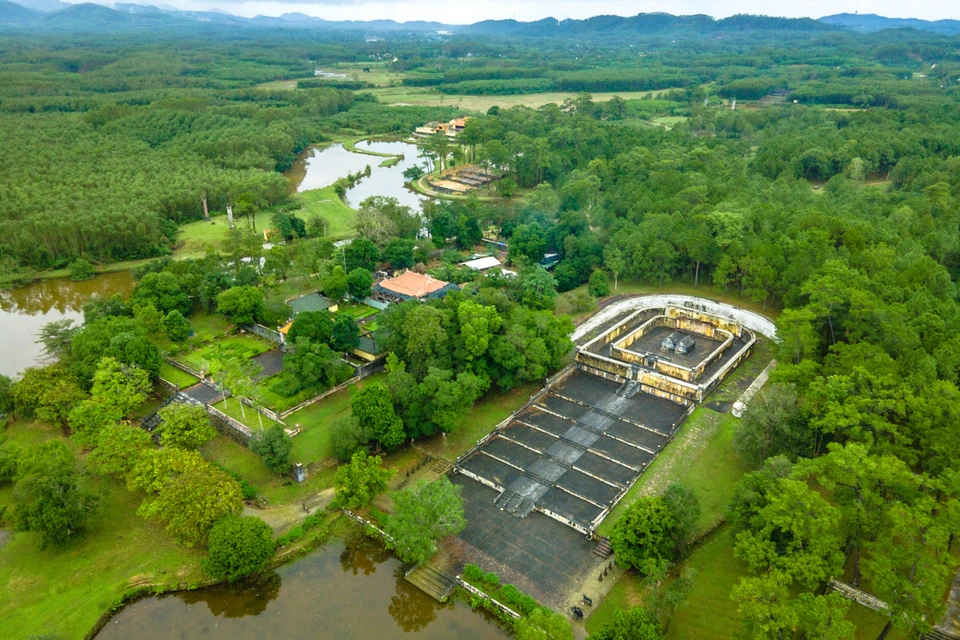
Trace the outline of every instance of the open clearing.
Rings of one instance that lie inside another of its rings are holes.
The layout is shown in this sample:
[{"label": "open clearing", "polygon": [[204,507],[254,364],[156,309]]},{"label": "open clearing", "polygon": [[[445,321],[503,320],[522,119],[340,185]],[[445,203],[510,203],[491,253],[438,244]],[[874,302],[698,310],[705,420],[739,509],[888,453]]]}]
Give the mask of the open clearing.
[{"label": "open clearing", "polygon": [[[465,110],[486,112],[490,107],[495,105],[505,108],[520,105],[535,108],[551,103],[562,104],[565,100],[575,98],[580,94],[573,92],[552,92],[502,96],[492,95],[447,95],[434,90],[407,87],[389,87],[370,90],[381,102],[392,105],[431,106],[449,106],[458,107]],[[617,95],[625,100],[641,99],[654,92],[635,92],[595,93],[591,94],[595,102],[604,102]]]}]

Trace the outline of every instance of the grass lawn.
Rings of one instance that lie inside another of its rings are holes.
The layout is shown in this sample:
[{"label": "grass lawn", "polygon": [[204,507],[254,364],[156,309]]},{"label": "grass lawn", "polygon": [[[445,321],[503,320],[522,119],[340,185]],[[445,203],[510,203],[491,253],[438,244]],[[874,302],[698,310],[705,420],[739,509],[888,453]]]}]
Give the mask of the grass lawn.
[{"label": "grass lawn", "polygon": [[271,390],[270,386],[282,378],[284,373],[280,372],[261,381],[258,386],[264,405],[268,408],[276,412],[281,412],[292,408],[309,399],[326,391],[326,388],[316,389],[305,389],[292,396],[288,397],[283,396]]},{"label": "grass lawn", "polygon": [[273,348],[274,344],[253,335],[238,335],[223,339],[186,354],[177,356],[176,360],[202,372],[206,367],[206,361],[211,356],[218,345],[223,349],[226,355],[244,359],[252,358]]},{"label": "grass lawn", "polygon": [[667,635],[672,640],[699,640],[706,638],[721,640],[734,638],[738,629],[737,610],[729,596],[741,577],[748,575],[746,565],[733,556],[733,541],[728,527],[723,527],[712,534],[710,538],[690,556],[685,565],[694,568],[697,574],[685,605],[676,611]]},{"label": "grass lawn", "polygon": [[180,370],[165,361],[161,361],[160,372],[160,378],[177,385],[182,389],[190,387],[199,382],[198,378]]},{"label": "grass lawn", "polygon": [[[576,93],[564,92],[550,92],[503,96],[481,95],[445,95],[433,89],[397,86],[372,89],[368,91],[376,96],[380,102],[388,104],[422,106],[453,106],[464,110],[485,112],[492,106],[497,105],[503,108],[508,108],[518,105],[536,108],[549,103],[562,104],[565,100],[578,97]],[[595,102],[604,102],[618,95],[625,100],[645,98],[650,92],[600,92],[591,94]]]},{"label": "grass lawn", "polygon": [[[228,219],[225,214],[216,215],[212,212],[210,221],[200,220],[186,224],[180,227],[177,238],[177,244],[173,253],[173,258],[201,257],[206,253],[207,247],[221,248],[220,244],[225,240],[229,227]],[[255,222],[258,235],[262,234],[262,230],[270,226],[273,212],[265,210],[255,214]],[[235,217],[234,224],[239,229],[249,229],[247,218]]]},{"label": "grass lawn", "polygon": [[[166,532],[136,515],[141,496],[127,490],[121,482],[93,477],[89,478],[90,486],[100,494],[99,510],[85,533],[62,549],[39,550],[39,533],[15,533],[0,552],[0,638],[17,638],[56,633],[66,638],[82,638],[116,598],[131,587],[142,584],[174,585],[198,581],[202,576],[199,566],[200,553],[177,544]],[[62,436],[59,430],[35,424],[14,423],[7,430],[8,439],[22,446]],[[9,486],[0,490],[0,504],[12,508],[12,490]]]},{"label": "grass lawn", "polygon": [[[856,626],[855,634],[856,640],[873,640],[878,637],[886,623],[887,619],[879,613],[854,602],[850,606],[845,618]],[[894,626],[887,637],[888,640],[907,640],[908,636]]]},{"label": "grass lawn", "polygon": [[307,219],[313,216],[318,216],[326,222],[325,236],[335,238],[347,236],[353,233],[356,211],[343,203],[331,185],[326,187],[301,192],[296,196],[302,203],[303,207],[298,213],[299,217]]},{"label": "grass lawn", "polygon": [[228,400],[220,402],[212,406],[229,416],[246,425],[251,429],[258,432],[262,424],[263,429],[267,429],[275,424],[280,424],[261,414],[251,407],[244,405],[241,412],[241,402],[234,398],[229,398]]},{"label": "grass lawn", "polygon": [[357,320],[377,314],[379,310],[364,304],[346,302],[339,304],[338,313],[346,313]]},{"label": "grass lawn", "polygon": [[340,418],[350,415],[350,405],[353,395],[365,386],[382,381],[386,374],[377,374],[348,386],[342,390],[320,401],[306,407],[288,416],[285,421],[290,429],[300,425],[301,433],[293,438],[292,461],[308,464],[331,458],[330,428],[333,422]]},{"label": "grass lawn", "polygon": [[689,119],[684,116],[661,116],[652,118],[650,122],[663,127],[668,131],[678,124],[684,122]]},{"label": "grass lawn", "polygon": [[608,622],[612,621],[615,611],[620,610],[626,611],[635,606],[642,606],[645,590],[641,585],[641,581],[635,572],[629,571],[624,574],[613,588],[587,619],[585,625],[588,632],[592,634],[598,632],[602,626]]},{"label": "grass lawn", "polygon": [[598,533],[609,536],[615,523],[631,504],[642,496],[662,493],[672,482],[679,482],[691,488],[700,500],[702,511],[697,527],[698,531],[707,530],[719,521],[737,481],[748,470],[731,448],[734,428],[739,419],[729,414],[721,414],[701,405],[681,427],[673,442],[668,444],[599,527]]},{"label": "grass lawn", "polygon": [[221,336],[235,326],[221,315],[203,310],[199,310],[191,314],[188,319],[190,322],[193,333],[184,343],[175,343],[161,333],[153,336],[153,340],[162,351],[168,353],[177,351],[185,346],[189,348],[196,347],[204,343]]},{"label": "grass lawn", "polygon": [[[258,494],[271,505],[280,505],[299,500],[324,490],[332,486],[335,466],[318,472],[309,474],[307,479],[302,485],[292,481],[289,476],[275,474],[269,470],[258,456],[245,447],[221,434],[200,449],[205,458],[237,474],[258,490]],[[294,443],[300,436],[293,438]]]}]

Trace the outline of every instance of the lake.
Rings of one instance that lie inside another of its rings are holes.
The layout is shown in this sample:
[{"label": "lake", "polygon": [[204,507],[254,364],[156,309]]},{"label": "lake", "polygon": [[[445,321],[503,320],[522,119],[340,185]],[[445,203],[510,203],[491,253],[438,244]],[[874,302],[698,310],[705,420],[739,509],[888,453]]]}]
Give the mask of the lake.
[{"label": "lake", "polygon": [[41,363],[41,346],[35,342],[37,334],[46,323],[66,318],[72,319],[78,324],[82,324],[82,306],[95,296],[108,297],[118,293],[125,298],[133,291],[134,283],[129,271],[102,274],[84,282],[74,282],[68,279],[54,279],[39,281],[17,289],[7,290],[0,289],[0,352],[3,356],[0,360],[0,374],[11,376],[19,374],[23,369]]},{"label": "lake", "polygon": [[341,177],[364,170],[369,164],[372,175],[363,178],[346,192],[345,201],[349,206],[357,208],[364,199],[373,196],[394,197],[403,205],[419,212],[426,198],[407,187],[403,171],[424,161],[418,158],[419,149],[413,144],[399,141],[389,142],[363,140],[355,146],[359,149],[404,156],[402,160],[391,168],[378,166],[388,158],[351,152],[338,143],[321,147],[312,147],[303,152],[285,174],[290,179],[290,189],[299,192],[322,188],[332,184]]},{"label": "lake", "polygon": [[357,533],[344,542],[335,541],[254,583],[216,587],[143,599],[119,611],[97,636],[97,640],[116,640],[134,638],[146,640],[176,638],[186,640],[220,638],[232,640],[291,639],[363,639],[386,640],[416,634],[418,640],[500,640],[510,637],[499,628],[495,619],[484,612],[474,612],[467,603],[459,602],[440,604],[403,579],[402,565],[379,543]]}]

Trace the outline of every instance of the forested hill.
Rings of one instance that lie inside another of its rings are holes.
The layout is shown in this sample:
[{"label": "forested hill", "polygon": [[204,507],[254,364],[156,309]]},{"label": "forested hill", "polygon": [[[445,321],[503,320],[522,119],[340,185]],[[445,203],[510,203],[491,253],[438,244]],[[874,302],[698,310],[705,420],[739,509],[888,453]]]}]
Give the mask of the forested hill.
[{"label": "forested hill", "polygon": [[357,21],[330,21],[298,13],[286,14],[278,17],[258,16],[249,19],[221,12],[182,11],[146,5],[119,3],[113,9],[97,4],[79,4],[44,13],[37,8],[58,9],[59,3],[40,3],[24,0],[20,3],[0,0],[0,28],[25,28],[44,31],[137,30],[170,30],[203,27],[306,30],[335,30],[390,34],[435,34],[439,32],[466,35],[578,38],[656,36],[671,37],[720,35],[725,33],[759,31],[820,32],[838,30],[873,32],[886,29],[909,28],[946,34],[960,34],[960,21],[952,20],[931,21],[887,18],[875,15],[838,14],[819,19],[738,15],[718,20],[706,15],[677,16],[665,13],[644,13],[629,17],[603,15],[581,20],[546,18],[532,23],[513,20],[490,20],[468,25],[456,25],[423,21],[398,22],[391,20]]},{"label": "forested hill", "polygon": [[433,34],[442,31],[454,34],[472,35],[581,38],[623,36],[698,36],[748,31],[821,32],[845,28],[809,19],[794,19],[740,15],[720,20],[704,15],[679,16],[663,13],[640,14],[630,17],[604,15],[582,20],[559,20],[548,18],[533,22],[520,22],[513,20],[491,20],[469,25],[455,25],[419,21],[399,23],[391,20],[333,22],[300,14],[288,14],[278,17],[259,16],[249,19],[218,12],[197,12],[168,10],[145,5],[121,4],[114,9],[94,4],[78,4],[50,13],[34,13],[6,0],[0,0],[0,27],[21,28],[44,31],[141,30],[147,29],[166,30],[203,27],[266,28],[298,30],[346,30],[366,33]]},{"label": "forested hill", "polygon": [[960,34],[960,20],[947,20],[931,21],[908,18],[889,18],[872,14],[854,14],[844,13],[821,18],[820,22],[831,25],[840,26],[863,32],[874,32],[889,29],[908,28],[950,35]]}]

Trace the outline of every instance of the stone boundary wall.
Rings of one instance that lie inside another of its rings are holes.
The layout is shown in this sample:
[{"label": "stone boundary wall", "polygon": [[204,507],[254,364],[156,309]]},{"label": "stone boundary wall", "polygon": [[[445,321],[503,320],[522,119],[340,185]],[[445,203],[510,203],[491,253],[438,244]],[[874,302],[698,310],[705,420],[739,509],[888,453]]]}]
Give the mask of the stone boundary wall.
[{"label": "stone boundary wall", "polygon": [[742,417],[744,414],[749,403],[758,391],[764,386],[777,363],[776,359],[771,361],[744,392],[734,404],[732,408],[732,414],[736,417]]},{"label": "stone boundary wall", "polygon": [[[713,340],[718,340],[718,333],[723,339],[722,344],[717,347],[695,367],[687,367],[659,359],[654,364],[654,368],[668,376],[690,382],[695,382],[703,373],[710,364],[723,355],[733,342],[735,334],[724,328],[719,328],[700,319],[687,316],[681,309],[679,313],[672,307],[666,309],[665,314],[654,317],[611,345],[611,355],[620,360],[633,363],[642,364],[645,360],[644,356],[628,349],[632,344],[655,328],[660,327],[676,328],[692,333],[705,336]],[[735,335],[740,336],[741,331],[738,326]],[[717,324],[727,324],[721,318]]]},{"label": "stone boundary wall", "polygon": [[282,346],[285,342],[284,335],[275,330],[260,324],[249,324],[242,327],[242,328],[263,338]]},{"label": "stone boundary wall", "polygon": [[362,379],[358,376],[354,376],[343,383],[332,388],[289,409],[278,414],[281,421],[297,411],[310,405],[320,401],[333,394],[344,389],[348,386]]},{"label": "stone boundary wall", "polygon": [[729,320],[764,336],[772,339],[776,339],[776,327],[771,320],[757,313],[742,309],[729,304],[698,297],[676,294],[655,294],[653,295],[640,295],[613,303],[577,327],[572,336],[575,342],[587,335],[598,327],[627,311],[646,308],[665,308],[672,306],[693,311],[698,311]]},{"label": "stone boundary wall", "polygon": [[480,597],[490,602],[504,613],[516,619],[520,619],[521,615],[480,590],[474,587],[462,579],[461,575],[457,575],[455,580],[458,585],[473,595]]},{"label": "stone boundary wall", "polygon": [[200,372],[167,356],[163,356],[163,360],[168,364],[194,377],[198,378],[201,381],[205,378]]}]

